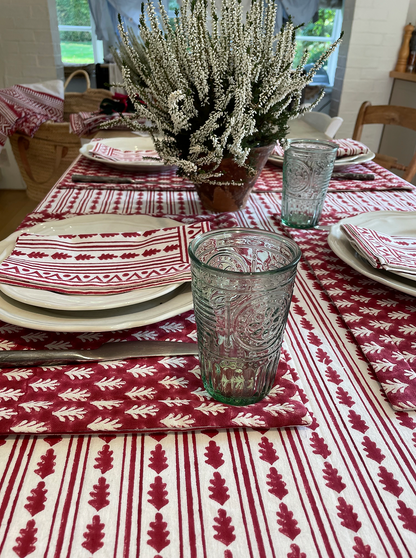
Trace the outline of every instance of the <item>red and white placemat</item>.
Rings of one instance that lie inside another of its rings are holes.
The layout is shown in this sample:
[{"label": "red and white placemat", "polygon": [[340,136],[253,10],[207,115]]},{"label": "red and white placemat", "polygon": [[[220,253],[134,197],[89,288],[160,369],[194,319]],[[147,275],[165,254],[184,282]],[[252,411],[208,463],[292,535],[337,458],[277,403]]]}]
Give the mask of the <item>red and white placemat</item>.
[{"label": "red and white placemat", "polygon": [[[275,428],[310,424],[311,419],[298,394],[298,389],[292,376],[294,370],[289,351],[284,347],[274,387],[263,401],[243,408],[223,404],[214,400],[205,392],[200,375],[198,357],[157,357],[120,361],[13,369],[3,369],[0,378],[0,391],[2,402],[0,433],[76,433],[161,431],[243,427]],[[34,334],[23,328],[13,328],[7,335],[7,328],[1,328],[7,339],[7,349],[12,350],[37,348],[39,344],[51,350],[61,348],[85,349],[98,347],[107,341],[149,340],[196,341],[195,319],[192,311],[149,326],[121,332],[93,334],[59,334],[40,332]]]},{"label": "red and white placemat", "polygon": [[373,370],[393,408],[399,410],[416,410],[416,364],[414,336],[416,332],[416,298],[375,282],[351,268],[336,256],[329,247],[326,241],[327,233],[318,230],[304,231],[291,229],[290,234],[299,245],[305,258],[328,293],[342,318],[349,327],[359,346],[372,366]]},{"label": "red and white placemat", "polygon": [[0,281],[5,284],[47,290],[69,294],[110,294],[126,292],[134,289],[154,287],[191,280],[190,265],[187,248],[192,239],[198,235],[209,230],[209,222],[203,222],[176,227],[136,232],[67,235],[53,236],[28,233],[23,233],[18,237],[12,252],[0,265]]}]

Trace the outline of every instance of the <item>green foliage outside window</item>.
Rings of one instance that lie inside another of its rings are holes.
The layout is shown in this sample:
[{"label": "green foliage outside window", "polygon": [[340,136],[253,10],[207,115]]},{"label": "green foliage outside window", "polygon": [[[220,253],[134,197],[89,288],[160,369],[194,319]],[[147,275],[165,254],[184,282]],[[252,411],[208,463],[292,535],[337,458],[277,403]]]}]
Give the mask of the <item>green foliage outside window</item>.
[{"label": "green foliage outside window", "polygon": [[[66,25],[87,26],[91,25],[89,5],[87,0],[56,0],[57,13],[59,25]],[[87,42],[91,42],[91,35],[89,32],[69,31],[61,31],[61,40],[66,41]]]},{"label": "green foliage outside window", "polygon": [[[320,9],[318,12],[318,17],[316,21],[307,24],[298,29],[296,33],[297,37],[303,37],[307,36],[318,37],[331,37],[333,28],[336,10]],[[298,38],[297,41],[297,50],[294,62],[298,64],[304,51],[308,48],[310,55],[307,63],[315,63],[326,49],[329,43],[316,41],[304,41]]]}]

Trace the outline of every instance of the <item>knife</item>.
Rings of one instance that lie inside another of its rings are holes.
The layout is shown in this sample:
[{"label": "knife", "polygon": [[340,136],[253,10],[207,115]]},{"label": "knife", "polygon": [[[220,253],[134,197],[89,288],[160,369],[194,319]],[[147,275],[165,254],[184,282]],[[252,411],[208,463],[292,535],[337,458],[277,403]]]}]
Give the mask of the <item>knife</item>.
[{"label": "knife", "polygon": [[333,173],[331,177],[332,179],[355,180],[375,180],[375,174],[371,173]]},{"label": "knife", "polygon": [[85,350],[24,350],[12,351],[8,350],[0,351],[0,368],[7,368],[19,366],[23,366],[57,364],[77,362],[94,362],[118,360],[122,360],[134,358],[158,356],[191,355],[198,355],[198,345],[195,343],[187,343],[167,341],[132,341],[128,342],[115,342],[104,344],[99,349]]},{"label": "knife", "polygon": [[71,178],[73,182],[92,183],[99,183],[122,184],[145,184],[149,182],[156,182],[159,180],[157,179],[146,178],[134,179],[126,177],[117,177],[94,175],[72,174]]}]

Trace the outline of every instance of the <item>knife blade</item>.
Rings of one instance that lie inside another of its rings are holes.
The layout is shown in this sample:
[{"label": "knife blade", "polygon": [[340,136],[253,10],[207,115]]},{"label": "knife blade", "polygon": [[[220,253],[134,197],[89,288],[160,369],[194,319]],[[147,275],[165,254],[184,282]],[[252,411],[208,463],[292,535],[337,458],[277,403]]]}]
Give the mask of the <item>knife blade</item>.
[{"label": "knife blade", "polygon": [[352,173],[333,173],[331,177],[331,179],[352,180],[375,180],[375,174],[373,173],[354,173],[350,172]]},{"label": "knife blade", "polygon": [[96,349],[86,350],[22,350],[14,351],[6,350],[0,351],[0,368],[6,368],[24,366],[56,364],[60,364],[78,362],[94,362],[120,360],[135,358],[158,356],[193,355],[198,355],[198,345],[195,343],[187,343],[167,341],[130,341],[128,342],[114,342],[105,344]]},{"label": "knife blade", "polygon": [[90,183],[99,183],[122,184],[145,184],[149,182],[157,182],[157,179],[148,178],[144,178],[134,179],[126,177],[117,177],[94,175],[72,174],[71,178],[73,182]]}]

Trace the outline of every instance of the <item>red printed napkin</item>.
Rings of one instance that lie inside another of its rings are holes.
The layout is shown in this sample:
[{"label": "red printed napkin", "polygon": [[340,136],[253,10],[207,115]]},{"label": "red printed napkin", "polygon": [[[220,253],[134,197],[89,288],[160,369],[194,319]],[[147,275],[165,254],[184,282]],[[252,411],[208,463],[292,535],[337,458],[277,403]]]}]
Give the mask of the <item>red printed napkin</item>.
[{"label": "red printed napkin", "polygon": [[[338,145],[338,148],[336,156],[337,159],[349,156],[357,156],[363,154],[369,153],[369,148],[362,143],[352,139],[348,138],[346,139],[328,140],[326,141],[331,141],[337,145]],[[284,150],[278,141],[271,155],[284,156]]]},{"label": "red printed napkin", "polygon": [[137,150],[133,151],[129,150],[123,150],[111,147],[100,142],[95,142],[92,149],[89,152],[90,155],[100,160],[119,162],[138,162],[149,161],[148,157],[157,158],[160,162],[160,158],[156,150]]},{"label": "red printed napkin", "polygon": [[191,277],[187,248],[191,240],[201,233],[210,230],[209,222],[202,222],[183,226],[138,232],[46,236],[23,232],[18,238],[13,251],[0,265],[0,282],[12,285],[47,290],[69,294],[110,294],[126,292],[134,289],[152,287],[186,281],[190,281]]},{"label": "red printed napkin", "polygon": [[415,275],[416,280],[416,238],[404,236],[392,236],[378,232],[374,230],[346,223],[341,226],[347,235],[348,239],[361,256],[363,256],[373,267],[395,272],[403,272]]},{"label": "red printed napkin", "polygon": [[[69,118],[70,120],[70,132],[79,136],[91,134],[101,129],[101,124],[115,119],[121,116],[118,112],[110,115],[102,113],[99,111],[95,112],[82,112],[71,114]],[[123,113],[123,117],[127,120],[135,115]],[[122,129],[127,127],[126,126],[119,126],[112,126],[111,130],[118,129]]]}]

